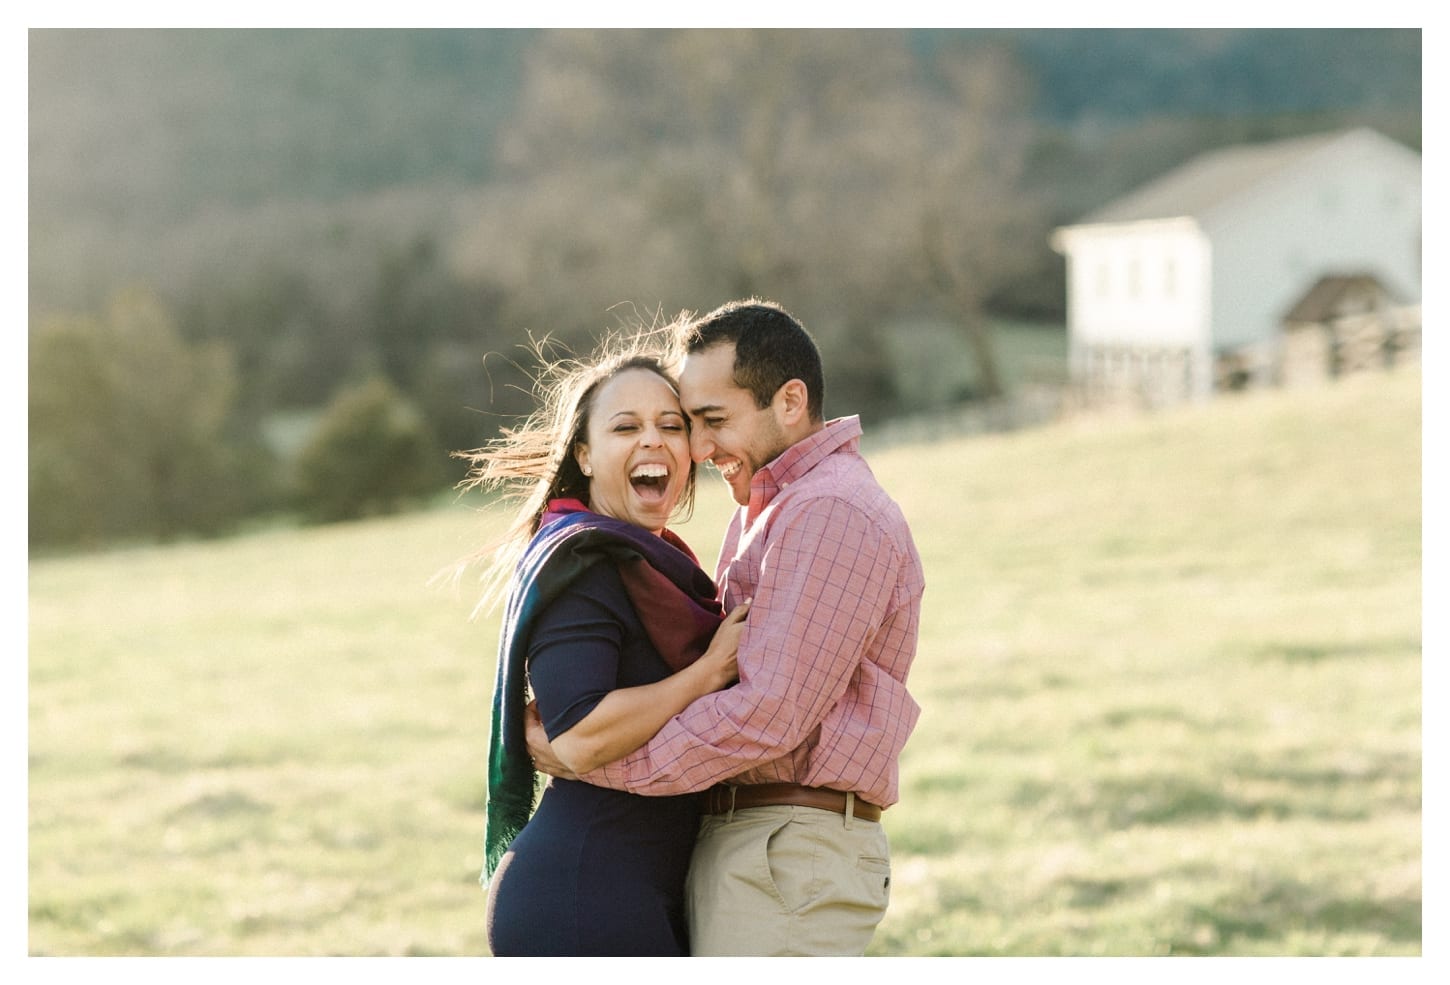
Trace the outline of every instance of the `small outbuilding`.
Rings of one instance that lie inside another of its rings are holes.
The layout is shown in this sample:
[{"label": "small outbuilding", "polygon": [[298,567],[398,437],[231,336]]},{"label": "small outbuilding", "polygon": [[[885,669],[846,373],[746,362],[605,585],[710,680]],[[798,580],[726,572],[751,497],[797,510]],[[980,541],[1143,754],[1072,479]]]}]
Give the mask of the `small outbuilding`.
[{"label": "small outbuilding", "polygon": [[1322,277],[1290,310],[1284,317],[1280,380],[1287,385],[1296,385],[1371,369],[1387,367],[1419,359],[1419,308],[1397,305],[1388,290],[1371,274]]}]

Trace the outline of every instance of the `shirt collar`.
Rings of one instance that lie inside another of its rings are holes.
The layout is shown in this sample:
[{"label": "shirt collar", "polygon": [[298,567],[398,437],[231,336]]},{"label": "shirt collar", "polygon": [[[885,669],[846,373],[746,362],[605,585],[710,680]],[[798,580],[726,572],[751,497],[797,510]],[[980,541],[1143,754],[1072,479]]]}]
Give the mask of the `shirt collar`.
[{"label": "shirt collar", "polygon": [[794,444],[755,474],[751,486],[763,483],[770,494],[803,477],[830,455],[840,451],[854,451],[858,449],[862,431],[858,414],[827,421],[824,428]]}]

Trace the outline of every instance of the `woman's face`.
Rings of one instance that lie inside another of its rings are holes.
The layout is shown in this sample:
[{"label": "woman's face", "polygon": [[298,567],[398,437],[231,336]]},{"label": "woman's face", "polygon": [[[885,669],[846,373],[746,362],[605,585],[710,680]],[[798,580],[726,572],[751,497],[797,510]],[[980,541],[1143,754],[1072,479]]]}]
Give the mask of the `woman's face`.
[{"label": "woman's face", "polygon": [[586,442],[576,445],[575,458],[590,481],[589,506],[595,512],[635,524],[657,533],[665,527],[685,488],[691,466],[688,431],[676,392],[662,377],[646,369],[628,369],[614,376],[596,391],[590,411]]}]

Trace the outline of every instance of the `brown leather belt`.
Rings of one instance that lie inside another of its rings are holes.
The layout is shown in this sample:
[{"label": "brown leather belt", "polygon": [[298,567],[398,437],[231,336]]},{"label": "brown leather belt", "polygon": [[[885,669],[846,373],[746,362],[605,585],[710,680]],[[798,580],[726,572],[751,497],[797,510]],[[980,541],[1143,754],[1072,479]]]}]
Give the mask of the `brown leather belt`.
[{"label": "brown leather belt", "polygon": [[[847,794],[837,790],[786,783],[735,785],[719,784],[704,791],[704,813],[709,814],[723,814],[752,807],[786,805],[803,806],[829,810],[844,816],[846,812]],[[862,820],[879,821],[883,809],[856,797],[854,801],[853,815]]]}]

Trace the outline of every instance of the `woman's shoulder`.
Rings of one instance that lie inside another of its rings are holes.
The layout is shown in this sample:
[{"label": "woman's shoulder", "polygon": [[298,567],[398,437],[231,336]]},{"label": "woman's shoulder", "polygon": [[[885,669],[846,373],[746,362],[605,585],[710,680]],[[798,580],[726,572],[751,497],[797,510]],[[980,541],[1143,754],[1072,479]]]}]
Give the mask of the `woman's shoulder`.
[{"label": "woman's shoulder", "polygon": [[602,614],[622,623],[632,623],[635,619],[632,604],[616,564],[607,558],[602,558],[587,566],[567,583],[541,618],[568,619],[574,616],[597,618]]},{"label": "woman's shoulder", "polygon": [[594,595],[606,595],[627,598],[623,581],[616,562],[608,558],[601,558],[585,568],[573,582],[571,586],[574,590]]}]

